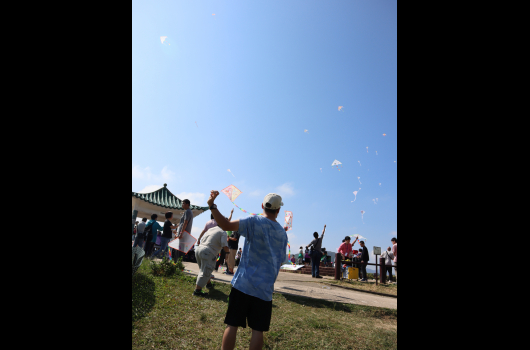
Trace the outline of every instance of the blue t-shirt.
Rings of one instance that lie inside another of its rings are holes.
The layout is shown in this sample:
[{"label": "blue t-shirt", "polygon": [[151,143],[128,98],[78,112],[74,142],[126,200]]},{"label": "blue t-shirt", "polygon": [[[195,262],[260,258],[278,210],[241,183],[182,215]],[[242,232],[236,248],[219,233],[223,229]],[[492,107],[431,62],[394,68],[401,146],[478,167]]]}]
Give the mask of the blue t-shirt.
[{"label": "blue t-shirt", "polygon": [[281,266],[284,261],[288,238],[284,228],[278,223],[261,216],[252,216],[239,220],[239,235],[245,237],[245,243],[242,250],[243,251],[239,266],[233,278],[231,283],[233,287],[246,294],[256,297],[265,301],[271,301],[274,288],[274,284]]}]

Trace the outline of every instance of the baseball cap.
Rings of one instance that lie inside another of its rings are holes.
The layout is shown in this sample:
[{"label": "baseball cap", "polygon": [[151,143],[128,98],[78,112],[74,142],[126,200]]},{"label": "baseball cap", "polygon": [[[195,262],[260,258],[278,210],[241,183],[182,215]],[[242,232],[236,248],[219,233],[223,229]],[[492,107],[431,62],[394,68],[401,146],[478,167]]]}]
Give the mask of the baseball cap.
[{"label": "baseball cap", "polygon": [[285,204],[283,204],[281,196],[278,195],[274,193],[270,193],[265,196],[265,197],[262,204],[264,208],[269,209],[275,210],[279,208]]}]

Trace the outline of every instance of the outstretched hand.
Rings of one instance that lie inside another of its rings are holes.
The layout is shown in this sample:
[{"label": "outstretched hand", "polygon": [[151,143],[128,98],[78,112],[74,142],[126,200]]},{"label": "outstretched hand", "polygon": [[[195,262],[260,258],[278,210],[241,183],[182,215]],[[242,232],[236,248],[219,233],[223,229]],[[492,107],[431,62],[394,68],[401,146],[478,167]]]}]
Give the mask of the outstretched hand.
[{"label": "outstretched hand", "polygon": [[209,198],[207,202],[208,205],[211,206],[214,204],[214,200],[216,199],[219,194],[219,192],[217,191],[211,190],[211,193]]}]

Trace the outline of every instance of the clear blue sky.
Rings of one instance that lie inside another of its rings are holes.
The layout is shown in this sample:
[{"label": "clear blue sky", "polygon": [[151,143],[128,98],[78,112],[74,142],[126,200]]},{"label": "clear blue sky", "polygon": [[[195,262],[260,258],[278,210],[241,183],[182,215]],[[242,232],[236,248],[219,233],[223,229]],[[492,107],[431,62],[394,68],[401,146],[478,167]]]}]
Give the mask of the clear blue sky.
[{"label": "clear blue sky", "polygon": [[[397,101],[397,1],[260,1],[180,1],[132,1],[132,189],[137,192],[161,187],[166,181],[169,190],[181,198],[188,197],[195,205],[205,205],[211,189],[221,190],[233,183],[243,192],[234,203],[250,212],[259,213],[264,195],[272,191],[282,196],[284,204],[278,220],[283,223],[284,210],[293,211],[293,229],[289,234],[292,251],[310,242],[314,231],[321,233],[323,226],[328,225],[323,247],[335,252],[345,235],[362,234],[371,252],[373,245],[386,249],[397,232]],[[234,207],[222,193],[216,202],[225,216],[234,208],[234,219],[248,216]],[[209,211],[195,218],[193,234],[200,233],[210,215]],[[341,170],[330,167],[335,158],[343,163]],[[353,192],[360,188],[355,203]],[[167,36],[165,43],[161,43],[160,36]],[[365,211],[363,224],[360,210]]]}]

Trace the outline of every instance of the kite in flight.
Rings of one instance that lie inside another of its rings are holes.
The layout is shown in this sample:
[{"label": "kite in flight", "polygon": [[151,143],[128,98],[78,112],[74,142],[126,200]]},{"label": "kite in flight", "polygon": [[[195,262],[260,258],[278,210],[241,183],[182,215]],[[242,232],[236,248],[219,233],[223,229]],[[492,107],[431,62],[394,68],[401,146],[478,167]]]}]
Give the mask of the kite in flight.
[{"label": "kite in flight", "polygon": [[375,205],[376,203],[377,205],[378,198],[374,199],[372,199]]},{"label": "kite in flight", "polygon": [[362,166],[359,160],[358,162],[360,165],[361,166]]},{"label": "kite in flight", "polygon": [[377,151],[375,151],[376,153],[376,157],[378,155]]},{"label": "kite in flight", "polygon": [[343,107],[344,106],[338,106],[338,111],[341,111]]},{"label": "kite in flight", "polygon": [[[353,191],[353,193],[355,196],[354,201],[350,201],[353,202],[356,200],[356,194],[359,192],[357,191]],[[360,187],[359,190],[361,189]]]},{"label": "kite in flight", "polygon": [[306,133],[308,133],[308,130],[306,129],[303,131]]},{"label": "kite in flight", "polygon": [[321,172],[322,174],[322,168],[320,168]]},{"label": "kite in flight", "polygon": [[362,221],[364,225],[363,216],[365,212],[366,211],[362,210],[361,209]]},{"label": "kite in flight", "polygon": [[215,16],[215,14],[212,14],[212,16]]},{"label": "kite in flight", "polygon": [[162,44],[164,44],[164,42],[167,37],[168,36],[161,36],[160,39]]},{"label": "kite in flight", "polygon": [[379,183],[380,188],[381,187],[381,183]]},{"label": "kite in flight", "polygon": [[361,184],[362,184],[360,180],[360,177],[357,177],[360,183]]},{"label": "kite in flight", "polygon": [[221,191],[226,194],[232,203],[242,192],[239,189],[232,185],[231,185]]},{"label": "kite in flight", "polygon": [[291,211],[285,211],[285,226],[283,227],[288,227],[288,230],[286,231],[292,230],[292,225],[293,215]]},{"label": "kite in flight", "polygon": [[397,161],[394,161],[394,163],[397,163]]},{"label": "kite in flight", "polygon": [[[226,170],[229,172],[234,176],[232,177],[236,177],[233,175],[233,172],[232,174],[230,170],[231,169]],[[236,197],[237,197],[237,196],[236,195]],[[234,199],[235,199],[235,198],[234,197]]]},{"label": "kite in flight", "polygon": [[338,165],[341,165],[342,168],[342,163],[337,160],[335,160],[332,164],[331,166],[336,166],[339,171],[341,170],[339,168]]},{"label": "kite in flight", "polygon": [[353,243],[351,244],[355,243],[355,241],[358,241],[362,239],[363,240],[367,240],[366,238],[358,234],[354,235],[351,236],[356,238]]},{"label": "kite in flight", "polygon": [[197,124],[195,120],[195,122],[198,129],[198,125]]},{"label": "kite in flight", "polygon": [[386,136],[386,134],[381,134],[384,136]]},{"label": "kite in flight", "polygon": [[368,154],[368,145],[366,148]]}]

